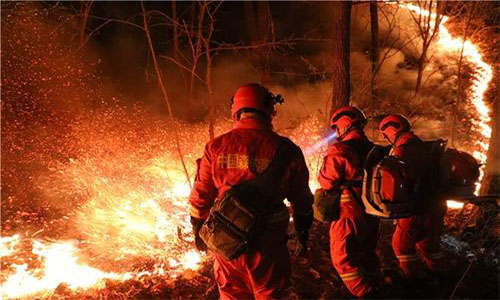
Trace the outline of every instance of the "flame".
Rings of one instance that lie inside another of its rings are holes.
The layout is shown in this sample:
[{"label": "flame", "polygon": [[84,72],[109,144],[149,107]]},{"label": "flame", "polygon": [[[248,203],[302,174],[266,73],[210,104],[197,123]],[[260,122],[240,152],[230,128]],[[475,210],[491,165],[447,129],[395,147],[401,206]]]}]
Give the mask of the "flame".
[{"label": "flame", "polygon": [[[492,133],[492,129],[489,124],[491,123],[490,110],[485,101],[485,93],[493,77],[493,72],[492,67],[483,60],[479,48],[469,40],[465,41],[461,38],[456,37],[452,37],[445,25],[449,18],[443,15],[439,27],[437,44],[440,50],[448,52],[456,53],[461,51],[463,46],[463,55],[466,60],[474,65],[475,75],[472,80],[472,84],[468,101],[473,104],[476,111],[475,119],[472,122],[472,129],[480,137],[476,143],[477,149],[474,149],[473,155],[482,165],[480,169],[480,176],[476,184],[475,194],[478,194],[481,186],[481,182],[484,175],[484,169],[487,158],[487,154],[489,146],[489,142]],[[436,14],[410,3],[405,4],[399,4],[400,6],[409,10],[414,13],[430,18],[430,27],[435,25]]]},{"label": "flame", "polygon": [[464,205],[464,203],[459,201],[451,200],[447,200],[447,207],[450,209],[462,209]]},{"label": "flame", "polygon": [[192,250],[185,253],[180,263],[185,269],[196,270],[198,267],[201,261],[201,257],[199,253],[193,250]]},{"label": "flame", "polygon": [[[15,265],[13,266],[16,272],[5,281],[0,288],[1,295],[5,297],[16,297],[28,295],[45,291],[53,290],[62,283],[66,283],[71,289],[93,287],[104,279],[116,279],[123,280],[131,278],[130,274],[125,274],[107,273],[80,263],[77,260],[77,248],[74,242],[70,241],[47,244],[37,240],[33,240],[33,253],[37,255],[39,260],[43,262],[44,266],[41,277],[36,276],[29,272],[27,264]],[[2,244],[7,240],[11,237],[2,238]]]},{"label": "flame", "polygon": [[20,240],[20,236],[17,234],[10,237],[4,237],[0,239],[0,258],[5,256],[9,256],[13,254],[15,251],[15,247],[19,244]]},{"label": "flame", "polygon": [[[105,280],[123,281],[129,279],[138,279],[143,276],[161,275],[167,278],[177,278],[189,270],[198,270],[206,257],[195,251],[188,213],[188,197],[190,193],[190,187],[175,151],[167,146],[172,144],[168,127],[174,124],[155,124],[142,128],[144,140],[140,143],[134,135],[138,125],[127,123],[114,125],[117,131],[106,136],[101,133],[96,137],[96,132],[103,132],[99,125],[95,128],[82,123],[77,125],[77,142],[81,142],[82,154],[63,163],[52,163],[53,172],[46,174],[37,181],[43,191],[48,194],[47,200],[53,203],[60,199],[76,199],[64,210],[72,213],[66,217],[70,222],[71,228],[53,228],[66,236],[65,241],[50,242],[33,239],[28,236],[19,234],[1,238],[0,253],[2,257],[2,273],[0,277],[0,295],[4,298],[26,297],[53,292],[60,284],[65,283],[69,289],[99,288]],[[189,174],[195,174],[195,157],[201,153],[205,142],[204,138],[192,139],[206,125],[195,125],[182,128],[187,137],[184,145]],[[107,124],[106,119],[121,112],[110,111],[94,124]],[[148,116],[138,114],[127,118],[143,123]],[[78,274],[76,279],[66,274]],[[33,265],[32,256],[39,264]]]},{"label": "flame", "polygon": [[[32,253],[37,255],[37,260],[45,266],[41,269],[29,270],[27,264],[14,264],[10,266],[15,272],[5,280],[0,287],[0,296],[8,298],[13,298],[37,294],[45,292],[51,292],[61,284],[65,283],[71,289],[87,288],[91,287],[102,288],[105,279],[117,280],[122,281],[147,275],[171,275],[174,279],[183,270],[197,270],[200,266],[202,259],[199,253],[193,250],[188,251],[182,255],[179,262],[172,258],[169,259],[169,267],[178,269],[177,274],[173,274],[166,270],[164,264],[156,264],[153,272],[146,271],[138,272],[127,272],[123,273],[105,272],[78,261],[78,258],[83,256],[78,247],[76,241],[61,241],[53,243],[48,243],[38,240],[33,240],[32,244],[33,248]],[[2,256],[10,256],[15,254],[14,248],[20,240],[19,234],[11,237],[5,237],[1,239],[2,251]]]}]

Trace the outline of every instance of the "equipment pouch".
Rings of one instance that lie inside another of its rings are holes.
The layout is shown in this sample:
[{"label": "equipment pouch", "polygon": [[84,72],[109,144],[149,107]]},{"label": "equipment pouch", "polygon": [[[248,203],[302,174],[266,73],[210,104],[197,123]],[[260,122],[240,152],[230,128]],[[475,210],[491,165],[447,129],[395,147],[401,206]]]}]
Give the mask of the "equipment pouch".
[{"label": "equipment pouch", "polygon": [[206,244],[209,249],[229,260],[236,258],[246,252],[249,243],[257,231],[261,216],[254,208],[249,205],[247,201],[240,201],[241,197],[238,189],[231,189],[225,193],[221,200],[217,201],[210,212],[209,217],[200,230],[200,237]]},{"label": "equipment pouch", "polygon": [[314,218],[322,222],[330,222],[338,220],[340,215],[340,193],[332,193],[326,190],[318,189],[314,195],[314,199],[313,210]]}]

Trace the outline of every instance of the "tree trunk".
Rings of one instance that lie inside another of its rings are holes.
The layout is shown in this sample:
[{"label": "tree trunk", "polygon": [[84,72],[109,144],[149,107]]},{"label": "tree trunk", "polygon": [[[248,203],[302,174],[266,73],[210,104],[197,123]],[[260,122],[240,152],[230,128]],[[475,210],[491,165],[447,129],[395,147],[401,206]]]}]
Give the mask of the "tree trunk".
[{"label": "tree trunk", "polygon": [[333,10],[332,20],[333,24],[332,43],[332,65],[331,69],[332,83],[332,103],[331,112],[342,106],[349,105],[350,93],[350,26],[351,8],[352,4],[350,1],[332,2]]},{"label": "tree trunk", "polygon": [[[432,25],[431,19],[432,20],[431,16],[425,16],[418,19],[421,23],[417,24],[420,28],[420,36],[422,39],[422,51],[420,55],[417,60],[417,77],[415,87],[414,97],[416,97],[422,85],[423,75],[424,70],[427,63],[427,53],[430,46],[433,40],[438,33],[442,17],[441,14],[441,8],[443,4],[441,1],[437,1],[435,11],[434,26],[430,26]],[[428,10],[432,13],[433,2],[432,0],[428,2],[428,7],[423,3],[423,8]]]},{"label": "tree trunk", "polygon": [[488,157],[486,163],[485,170],[484,168],[485,175],[482,181],[481,189],[479,194],[500,194],[500,145],[498,140],[499,136],[500,126],[500,118],[499,114],[500,106],[500,99],[498,99],[498,93],[496,93],[496,96],[493,102],[494,104],[492,114],[492,118],[493,122],[492,127],[492,133],[489,144],[488,153],[487,152]]},{"label": "tree trunk", "polygon": [[468,38],[468,33],[471,21],[474,11],[476,2],[472,3],[472,8],[469,14],[464,31],[463,37],[463,41],[460,54],[457,73],[457,99],[454,108],[453,119],[451,129],[450,145],[454,148],[456,140],[455,134],[456,136],[456,131],[458,116],[460,109],[460,105],[464,96],[463,88],[462,69],[463,68],[464,50],[465,43]]},{"label": "tree trunk", "polygon": [[[274,36],[273,21],[270,6],[268,1],[260,1],[256,2],[245,2],[245,12],[247,28],[251,44],[255,44],[264,41],[274,40]],[[259,70],[260,83],[266,86],[272,84],[271,63],[272,46],[255,49],[251,56],[257,69]]]},{"label": "tree trunk", "polygon": [[[378,13],[377,4],[376,0],[371,0],[370,5],[370,11],[371,33],[371,71],[372,71],[370,84],[371,88],[371,114],[373,119],[375,117],[375,113],[376,103],[378,99],[377,79],[376,79],[378,71],[379,49],[379,45],[378,38],[379,34],[378,19]],[[373,122],[372,131],[372,138],[375,138],[376,131],[376,127],[375,122]]]},{"label": "tree trunk", "polygon": [[424,42],[424,44],[422,48],[422,52],[420,56],[417,61],[417,77],[416,82],[414,95],[416,96],[419,92],[421,85],[422,81],[423,73],[426,63],[426,56],[428,48]]},{"label": "tree trunk", "polygon": [[85,1],[81,2],[81,7],[82,19],[80,31],[80,44],[81,48],[84,44],[86,39],[86,33],[85,33],[88,21],[89,16],[93,5],[93,1],[89,1]]}]

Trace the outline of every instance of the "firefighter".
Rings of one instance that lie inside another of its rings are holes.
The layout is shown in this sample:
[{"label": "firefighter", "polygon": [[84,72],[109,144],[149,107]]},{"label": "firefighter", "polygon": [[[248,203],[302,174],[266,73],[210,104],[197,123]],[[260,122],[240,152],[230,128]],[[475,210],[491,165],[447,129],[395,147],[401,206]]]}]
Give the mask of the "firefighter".
[{"label": "firefighter", "polygon": [[256,174],[262,173],[272,160],[279,140],[286,139],[291,150],[291,160],[276,189],[280,189],[277,201],[281,206],[266,219],[266,229],[258,233],[247,252],[234,259],[229,260],[215,253],[214,273],[221,299],[268,299],[285,298],[290,286],[291,267],[290,256],[287,246],[287,233],[289,214],[282,201],[287,198],[291,205],[295,227],[300,244],[305,250],[309,229],[313,221],[312,208],[313,197],[308,185],[309,173],[301,149],[290,141],[274,132],[272,126],[272,119],[275,114],[275,103],[282,102],[281,96],[275,96],[264,87],[255,83],[240,86],[233,97],[231,110],[234,126],[232,130],[208,142],[203,157],[198,161],[198,169],[193,189],[189,199],[191,220],[197,249],[206,251],[206,246],[199,236],[199,232],[213,205],[232,186],[244,181],[255,178]]},{"label": "firefighter", "polygon": [[[392,242],[393,249],[401,269],[406,277],[411,280],[430,279],[425,271],[425,267],[435,275],[439,275],[443,270],[443,253],[440,248],[440,238],[443,228],[443,220],[446,210],[446,201],[438,201],[431,193],[422,193],[422,197],[415,205],[415,215],[408,218],[397,219]],[[388,115],[382,119],[379,125],[379,130],[392,147],[389,154],[398,158],[407,165],[411,175],[415,178],[418,176],[423,180],[430,177],[425,175],[430,173],[430,162],[426,155],[429,151],[425,143],[411,131],[411,125],[407,118],[401,115]]]},{"label": "firefighter", "polygon": [[324,159],[318,178],[321,188],[337,194],[340,198],[340,207],[339,218],[331,223],[329,232],[330,238],[330,250],[332,262],[347,288],[355,297],[371,297],[378,293],[379,261],[375,251],[378,238],[379,219],[365,213],[361,200],[361,191],[363,175],[363,165],[364,159],[373,145],[368,139],[363,130],[367,120],[364,115],[357,107],[347,106],[339,109],[332,115],[330,125],[332,129],[336,131],[338,142],[329,146],[327,154]]}]

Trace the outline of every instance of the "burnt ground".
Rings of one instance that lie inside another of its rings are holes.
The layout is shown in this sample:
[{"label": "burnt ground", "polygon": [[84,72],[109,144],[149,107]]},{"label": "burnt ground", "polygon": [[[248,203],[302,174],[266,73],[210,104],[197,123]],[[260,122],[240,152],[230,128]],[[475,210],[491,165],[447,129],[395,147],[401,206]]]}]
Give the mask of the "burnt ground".
[{"label": "burnt ground", "polygon": [[[446,216],[446,232],[443,236],[442,243],[449,265],[448,271],[437,285],[431,286],[419,284],[411,286],[404,281],[398,270],[397,263],[390,245],[391,238],[394,227],[391,221],[382,221],[378,251],[384,276],[383,299],[499,299],[499,242],[498,209],[496,205],[450,212]],[[207,263],[197,272],[188,272],[181,278],[173,280],[162,277],[145,277],[140,280],[131,280],[124,282],[107,281],[104,288],[79,292],[73,292],[61,285],[49,299],[99,299],[218,299],[218,293],[212,273],[212,263]],[[296,257],[292,252],[296,245],[293,230],[290,230],[289,247],[292,253],[292,279],[294,291],[290,299],[351,299],[352,297],[342,283],[339,276],[333,268],[330,259],[328,245],[327,225],[315,222],[311,231],[310,250],[305,258]]]}]

